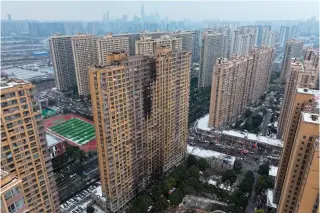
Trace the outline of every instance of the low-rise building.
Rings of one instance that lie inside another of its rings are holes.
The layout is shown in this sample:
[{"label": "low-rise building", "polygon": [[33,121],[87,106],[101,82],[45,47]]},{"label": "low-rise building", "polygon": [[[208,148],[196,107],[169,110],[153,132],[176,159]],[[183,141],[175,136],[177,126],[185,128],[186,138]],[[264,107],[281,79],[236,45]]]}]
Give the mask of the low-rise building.
[{"label": "low-rise building", "polygon": [[102,195],[102,191],[101,186],[99,186],[92,192],[91,196],[92,198],[95,202],[102,210],[107,211],[106,204],[106,198]]},{"label": "low-rise building", "polygon": [[53,158],[64,153],[66,149],[66,143],[63,139],[56,136],[48,132],[46,132],[46,137],[50,154],[50,157]]},{"label": "low-rise building", "polygon": [[206,115],[198,120],[195,125],[196,131],[202,135],[202,136],[210,139],[214,141],[215,142],[221,142],[219,141],[223,139],[223,143],[235,144],[242,144],[246,145],[250,147],[254,146],[259,147],[270,149],[278,153],[280,153],[282,149],[283,145],[282,141],[275,138],[268,137],[251,133],[232,130],[215,130],[212,128],[208,126],[209,115]]},{"label": "low-rise building", "polygon": [[199,158],[205,158],[210,165],[212,167],[216,168],[220,170],[229,170],[233,168],[234,163],[236,159],[234,156],[227,155],[222,153],[210,150],[200,149],[202,148],[195,147],[188,145],[187,148],[188,155],[189,154],[193,155]]}]

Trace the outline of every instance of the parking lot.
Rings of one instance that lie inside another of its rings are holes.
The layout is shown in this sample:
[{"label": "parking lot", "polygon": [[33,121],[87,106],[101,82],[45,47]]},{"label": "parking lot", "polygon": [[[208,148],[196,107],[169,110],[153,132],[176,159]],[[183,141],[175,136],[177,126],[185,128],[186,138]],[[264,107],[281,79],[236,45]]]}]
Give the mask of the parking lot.
[{"label": "parking lot", "polygon": [[94,190],[99,186],[102,184],[100,182],[96,182],[95,184],[82,191],[76,195],[69,199],[65,202],[60,205],[62,213],[81,213],[85,212],[86,208],[93,203],[93,200],[90,195],[91,195]]}]

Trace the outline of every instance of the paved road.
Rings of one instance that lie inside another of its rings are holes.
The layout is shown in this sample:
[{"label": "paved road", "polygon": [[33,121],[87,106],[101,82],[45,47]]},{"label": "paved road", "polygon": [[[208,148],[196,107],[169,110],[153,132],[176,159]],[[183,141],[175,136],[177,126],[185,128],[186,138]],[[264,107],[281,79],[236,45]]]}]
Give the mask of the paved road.
[{"label": "paved road", "polygon": [[253,186],[251,195],[246,209],[246,213],[254,213],[255,207],[256,207],[255,198],[255,190],[258,177],[258,175],[259,174],[255,173],[255,180]]}]

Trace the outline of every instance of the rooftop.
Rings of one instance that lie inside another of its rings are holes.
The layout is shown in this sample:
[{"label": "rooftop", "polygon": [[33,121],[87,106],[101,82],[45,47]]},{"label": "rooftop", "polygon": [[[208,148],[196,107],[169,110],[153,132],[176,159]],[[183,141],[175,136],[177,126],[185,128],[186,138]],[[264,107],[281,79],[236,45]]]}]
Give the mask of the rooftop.
[{"label": "rooftop", "polygon": [[64,140],[62,139],[57,137],[52,134],[47,132],[46,134],[46,138],[48,147],[50,147]]},{"label": "rooftop", "polygon": [[227,155],[223,153],[218,152],[210,150],[207,150],[192,146],[188,145],[187,147],[187,151],[188,153],[199,157],[206,158],[213,158],[211,157],[222,159],[226,161],[231,165],[233,165],[236,159],[234,156]]},{"label": "rooftop", "polygon": [[49,128],[49,130],[60,136],[81,146],[86,144],[92,140],[95,139],[95,133],[94,126],[90,123],[85,121],[78,118],[71,118],[71,119]]},{"label": "rooftop", "polygon": [[269,175],[275,177],[277,175],[278,167],[271,165],[269,169]]},{"label": "rooftop", "polygon": [[94,192],[96,196],[101,198],[102,200],[106,201],[104,197],[102,195],[102,190],[101,186],[102,185],[98,186]]},{"label": "rooftop", "polygon": [[47,68],[37,68],[40,70],[36,71],[32,71],[27,69],[17,68],[10,68],[12,69],[3,70],[8,76],[9,77],[17,78],[30,81],[36,79],[53,79],[54,77],[53,73],[52,73],[51,69]]},{"label": "rooftop", "polygon": [[302,112],[303,119],[304,121],[309,123],[320,124],[319,114],[310,113],[304,112]]},{"label": "rooftop", "polygon": [[[238,131],[232,130],[224,130],[223,129],[222,134],[236,137],[245,139],[245,138],[252,141],[256,141],[259,143],[261,143],[279,147],[283,147],[283,143],[280,140],[273,138],[263,136],[245,132],[243,133]],[[208,127],[209,115],[206,115],[198,120],[197,123],[197,128],[202,130],[207,131],[213,130],[213,128]],[[217,133],[220,131],[214,131]]]},{"label": "rooftop", "polygon": [[4,89],[13,87],[17,85],[21,85],[30,83],[30,82],[23,80],[13,79],[9,79],[1,78],[0,87],[0,89]]},{"label": "rooftop", "polygon": [[267,206],[274,208],[277,208],[277,204],[273,203],[273,198],[274,196],[273,189],[268,189],[267,194]]}]

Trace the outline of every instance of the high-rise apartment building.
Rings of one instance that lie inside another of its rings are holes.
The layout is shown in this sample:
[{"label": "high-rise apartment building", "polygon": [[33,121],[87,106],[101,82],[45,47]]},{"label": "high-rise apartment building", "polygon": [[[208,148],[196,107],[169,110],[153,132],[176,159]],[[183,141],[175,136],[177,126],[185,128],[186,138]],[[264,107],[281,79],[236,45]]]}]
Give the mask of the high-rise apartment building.
[{"label": "high-rise apartment building", "polygon": [[288,120],[289,107],[290,107],[296,88],[301,87],[314,88],[316,81],[316,71],[315,67],[310,64],[300,60],[296,58],[292,58],[286,71],[287,75],[287,81],[285,87],[284,97],[279,117],[278,122],[278,127],[277,138],[281,138],[287,124]]},{"label": "high-rise apartment building", "polygon": [[100,65],[101,64],[106,64],[106,56],[114,52],[123,52],[128,53],[130,52],[129,43],[129,37],[121,36],[123,37],[115,37],[111,35],[113,34],[109,34],[99,38],[97,42],[98,42],[97,46],[98,50],[98,56]]},{"label": "high-rise apartment building", "polygon": [[25,203],[25,199],[26,199],[23,191],[22,190],[22,180],[17,178],[14,174],[11,174],[7,172],[0,169],[0,173],[1,189],[0,193],[1,199],[1,213],[10,213],[14,212],[17,213],[21,213],[28,212],[29,209]]},{"label": "high-rise apartment building", "polygon": [[141,36],[140,40],[136,42],[136,46],[135,51],[136,49],[136,54],[134,55],[139,55],[152,56],[155,54],[157,49],[161,47],[165,47],[171,50],[172,51],[181,51],[182,49],[182,38],[179,38],[171,37],[168,35],[164,36],[162,36],[158,39],[153,39],[150,37]]},{"label": "high-rise apartment building", "polygon": [[185,155],[188,126],[189,78],[191,54],[187,52],[171,52],[166,48],[160,48],[154,56],[137,55],[128,57],[124,54],[115,54],[107,56],[107,64],[90,68],[90,83],[97,142],[100,174],[103,194],[106,198],[107,209],[112,212],[123,212],[127,204],[131,200],[150,183],[181,162]]},{"label": "high-rise apartment building", "polygon": [[290,62],[291,58],[300,58],[300,57],[302,53],[303,46],[303,42],[298,40],[292,39],[293,40],[288,40],[286,43],[283,62],[282,64],[281,75],[281,80],[286,82],[288,66]]},{"label": "high-rise apartment building", "polygon": [[136,52],[135,47],[136,41],[140,40],[140,38],[141,36],[150,37],[153,39],[157,39],[164,35],[168,35],[170,33],[166,32],[143,32],[139,33],[135,33],[119,34],[114,34],[113,37],[127,37],[129,40],[129,55],[134,56]]},{"label": "high-rise apartment building", "polygon": [[315,84],[314,88],[319,89],[319,52],[312,48],[308,48],[306,49],[305,49],[303,54],[304,62],[305,63],[307,63],[314,67],[315,67],[315,78],[316,76]]},{"label": "high-rise apartment building", "polygon": [[290,26],[281,26],[280,29],[280,33],[278,41],[280,44],[280,46],[284,48],[288,39],[289,39],[290,33]]},{"label": "high-rise apartment building", "polygon": [[1,161],[2,169],[22,180],[21,190],[25,195],[25,202],[30,212],[60,212],[59,199],[53,175],[50,153],[47,145],[45,131],[39,105],[35,96],[35,86],[28,82],[21,80],[7,79],[1,79],[0,87],[1,91]]},{"label": "high-rise apartment building", "polygon": [[101,63],[105,63],[107,54],[114,52],[129,52],[129,38],[124,36],[120,37],[114,37],[110,34],[102,37],[88,34],[79,34],[72,36],[61,36],[57,35],[50,38],[50,46],[55,74],[57,89],[61,91],[66,91],[72,87],[76,86],[78,90],[78,95],[89,95],[90,93],[88,75],[88,67],[94,64]]},{"label": "high-rise apartment building", "polygon": [[192,54],[192,62],[197,62],[199,61],[200,43],[199,45],[200,39],[200,31],[198,30],[195,30],[191,31],[181,31],[170,33],[170,37],[171,36],[182,39],[182,50],[187,52],[191,52]]},{"label": "high-rise apartment building", "polygon": [[73,52],[74,62],[78,92],[79,95],[83,95],[86,96],[90,94],[88,69],[90,65],[96,64],[99,62],[97,45],[98,37],[94,35],[82,34],[78,34],[77,36],[73,36],[72,39],[72,48]]},{"label": "high-rise apartment building", "polygon": [[54,70],[56,85],[58,90],[61,91],[66,91],[73,87],[77,85],[76,78],[74,61],[72,43],[72,36],[64,36],[57,35],[50,37],[49,42],[52,60]]},{"label": "high-rise apartment building", "polygon": [[200,69],[198,81],[198,86],[201,87],[209,87],[211,86],[212,78],[212,74],[214,71],[215,61],[219,58],[221,57],[226,58],[228,54],[228,36],[225,35],[221,33],[217,33],[213,31],[208,31],[203,33],[202,38],[202,44],[200,56]]},{"label": "high-rise apartment building", "polygon": [[314,90],[306,88],[297,88],[292,102],[290,106],[288,123],[284,133],[284,147],[276,180],[275,194],[274,201],[279,202],[278,207],[278,213],[303,213],[307,212],[314,213],[319,212],[319,155],[319,126],[320,122],[319,117],[319,90]]},{"label": "high-rise apartment building", "polygon": [[297,38],[298,32],[298,25],[294,25],[290,27],[289,39],[293,39]]},{"label": "high-rise apartment building", "polygon": [[250,51],[250,56],[241,56],[229,60],[220,58],[216,60],[215,70],[213,74],[212,81],[210,105],[209,118],[209,126],[216,128],[220,128],[233,123],[238,115],[244,112],[246,106],[250,103],[258,101],[260,96],[266,91],[271,70],[271,66],[274,54],[273,48],[264,47],[256,48]]}]

